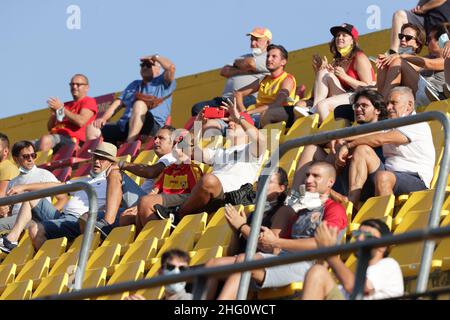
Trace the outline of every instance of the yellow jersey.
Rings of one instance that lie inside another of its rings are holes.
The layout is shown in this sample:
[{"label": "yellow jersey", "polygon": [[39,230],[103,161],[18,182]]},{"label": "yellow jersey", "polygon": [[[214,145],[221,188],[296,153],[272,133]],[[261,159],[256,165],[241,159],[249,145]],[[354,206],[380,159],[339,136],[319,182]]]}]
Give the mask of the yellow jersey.
[{"label": "yellow jersey", "polygon": [[283,82],[287,77],[291,77],[294,83],[293,87],[289,93],[289,97],[286,102],[284,106],[290,106],[294,105],[298,101],[298,97],[296,95],[296,80],[294,76],[285,71],[277,77],[273,78],[269,75],[264,78],[260,83],[255,106],[258,107],[264,105],[270,105],[275,101],[279,91]]}]

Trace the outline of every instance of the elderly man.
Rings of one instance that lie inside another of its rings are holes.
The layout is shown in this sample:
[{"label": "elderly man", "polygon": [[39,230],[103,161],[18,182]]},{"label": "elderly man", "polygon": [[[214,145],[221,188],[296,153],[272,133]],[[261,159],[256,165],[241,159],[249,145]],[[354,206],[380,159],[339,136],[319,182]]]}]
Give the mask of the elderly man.
[{"label": "elderly man", "polygon": [[[220,107],[225,98],[233,99],[234,91],[238,90],[254,82],[255,80],[260,81],[264,76],[270,74],[266,66],[266,51],[268,46],[272,40],[272,34],[270,30],[266,28],[256,27],[246,36],[250,36],[250,46],[252,50],[252,54],[246,54],[238,58],[231,64],[226,65],[220,70],[220,75],[227,78],[226,84],[221,97],[216,97],[211,100],[199,102],[192,107],[192,115],[195,116],[202,111],[204,107],[208,106],[213,107]],[[246,96],[243,101],[245,108],[256,103],[256,93]]]},{"label": "elderly man", "polygon": [[57,97],[51,97],[47,102],[51,112],[51,116],[48,121],[47,126],[50,134],[43,136],[36,144],[36,150],[46,151],[52,148],[59,147],[64,144],[84,142],[86,139],[86,127],[95,119],[98,109],[95,99],[87,96],[89,88],[89,82],[87,77],[82,74],[75,74],[69,83],[73,101],[64,104]]},{"label": "elderly man", "polygon": [[[343,166],[351,158],[349,174],[349,193],[348,198],[358,209],[362,188],[367,188],[367,194],[380,196],[392,194],[399,195],[430,188],[435,162],[435,151],[430,126],[426,123],[418,123],[364,136],[348,141],[344,141],[336,159],[336,166]],[[414,114],[414,95],[411,89],[407,87],[396,87],[390,92],[387,104],[388,118],[393,119]],[[383,164],[374,149],[378,147],[382,147],[385,163]],[[366,181],[370,182],[365,185]]]},{"label": "elderly man", "polygon": [[[316,201],[307,203],[297,213],[290,207],[282,207],[275,215],[274,219],[286,221],[279,236],[266,227],[262,227],[259,239],[258,247],[274,254],[256,253],[254,259],[261,259],[273,257],[277,255],[287,255],[291,253],[315,249],[317,245],[314,239],[314,232],[321,222],[325,221],[331,226],[336,227],[341,236],[347,225],[347,216],[343,207],[329,198],[331,189],[334,183],[336,173],[334,168],[331,164],[324,162],[316,162],[309,166],[305,181],[306,191],[316,196]],[[305,274],[314,263],[314,261],[302,261],[297,263],[253,270],[251,272],[252,278],[259,287],[265,288],[285,286],[293,282],[303,281]],[[228,278],[218,299],[223,300],[235,299],[240,281],[240,274],[236,273]],[[245,255],[241,254],[236,258],[236,262],[243,262]]]},{"label": "elderly man", "polygon": [[[118,142],[123,141],[131,142],[136,140],[139,135],[143,135],[154,136],[161,127],[163,127],[171,111],[172,95],[176,87],[175,74],[175,65],[167,58],[157,54],[141,58],[140,69],[142,80],[136,80],[129,84],[119,97],[112,103],[105,113],[90,126],[88,128],[87,134],[89,139],[93,139],[103,135],[104,140],[117,145]],[[116,124],[106,123],[115,113],[119,108],[126,108],[123,114]],[[161,74],[161,67],[164,71]]]},{"label": "elderly man", "polygon": [[[81,233],[79,219],[82,215],[85,222],[88,209],[88,197],[84,191],[75,191],[61,212],[46,199],[41,199],[24,202],[21,207],[15,224],[10,233],[0,239],[0,250],[7,253],[16,247],[20,235],[30,222],[29,233],[36,250],[48,239],[66,237],[72,240]],[[131,179],[117,170],[112,170],[116,159],[117,148],[112,144],[103,142],[92,153],[92,168],[88,177],[76,180],[89,183],[94,189],[97,194],[99,212],[96,224],[96,229],[101,232],[104,237],[117,225],[122,201],[126,207],[134,205],[143,193]],[[17,194],[29,191],[35,191],[57,186],[63,184],[51,182],[15,186],[8,191],[8,195]]]}]

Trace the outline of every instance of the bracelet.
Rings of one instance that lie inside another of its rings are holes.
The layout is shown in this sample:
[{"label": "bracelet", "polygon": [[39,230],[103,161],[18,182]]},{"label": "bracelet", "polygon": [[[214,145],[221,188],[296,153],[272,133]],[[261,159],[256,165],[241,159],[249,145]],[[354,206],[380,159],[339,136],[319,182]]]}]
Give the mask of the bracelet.
[{"label": "bracelet", "polygon": [[247,225],[246,221],[245,223],[243,223],[237,230],[240,234],[241,232],[241,230],[243,226]]}]

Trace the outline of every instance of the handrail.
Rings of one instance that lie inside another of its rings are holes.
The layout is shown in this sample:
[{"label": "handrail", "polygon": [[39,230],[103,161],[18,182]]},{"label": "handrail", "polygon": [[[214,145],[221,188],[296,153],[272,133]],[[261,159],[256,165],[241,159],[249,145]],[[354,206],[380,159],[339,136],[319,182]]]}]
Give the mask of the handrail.
[{"label": "handrail", "polygon": [[[258,181],[258,185],[256,206],[251,225],[251,231],[247,243],[245,255],[245,261],[252,260],[256,251],[258,237],[263,215],[264,205],[267,195],[269,178],[275,171],[280,158],[291,149],[307,145],[316,145],[325,143],[331,140],[344,138],[362,134],[404,126],[426,121],[437,120],[442,124],[445,137],[444,142],[444,152],[440,168],[439,175],[433,200],[434,205],[431,212],[429,220],[429,229],[438,226],[440,212],[442,207],[449,168],[450,153],[449,152],[450,143],[449,136],[450,125],[449,120],[445,114],[437,111],[431,111],[400,118],[385,120],[364,125],[319,133],[287,141],[274,151]],[[424,246],[424,251],[417,286],[417,291],[422,292],[426,290],[433,250],[435,245],[433,241],[427,241]],[[241,277],[237,298],[239,300],[245,300],[247,296],[250,280],[250,272],[244,272]],[[356,282],[354,287],[361,287]],[[362,279],[357,274],[356,279]]]},{"label": "handrail", "polygon": [[348,243],[331,247],[326,247],[313,250],[295,253],[274,257],[214,267],[204,267],[194,268],[178,274],[170,275],[164,275],[153,278],[119,283],[113,285],[101,287],[84,289],[79,291],[48,296],[39,298],[40,299],[70,300],[83,299],[120,293],[127,291],[132,291],[186,281],[200,277],[206,278],[207,277],[222,276],[233,273],[269,267],[308,260],[324,259],[329,256],[354,252],[358,250],[377,247],[383,247],[391,245],[397,245],[433,239],[442,238],[450,236],[450,226],[446,226],[430,230],[417,230],[404,233],[397,235],[392,235],[380,238],[372,238],[367,240]]},{"label": "handrail", "polygon": [[97,194],[91,185],[85,182],[73,182],[75,183],[66,184],[41,190],[29,192],[11,196],[0,198],[0,206],[8,205],[52,196],[54,195],[76,191],[85,191],[88,197],[89,209],[88,214],[88,218],[80,251],[78,266],[76,269],[74,285],[74,290],[81,290],[82,286],[82,282],[85,272],[90,247],[92,242],[94,230],[94,226],[97,216],[97,211],[98,207],[97,200]]}]

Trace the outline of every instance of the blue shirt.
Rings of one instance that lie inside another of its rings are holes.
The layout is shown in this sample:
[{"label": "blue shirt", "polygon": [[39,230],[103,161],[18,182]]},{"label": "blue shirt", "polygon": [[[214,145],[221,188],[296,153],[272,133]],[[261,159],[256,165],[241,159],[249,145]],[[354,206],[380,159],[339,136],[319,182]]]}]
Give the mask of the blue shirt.
[{"label": "blue shirt", "polygon": [[[176,87],[176,83],[175,78],[168,86],[164,80],[165,71],[162,74],[155,78],[154,78],[142,88],[141,88],[143,80],[136,80],[129,84],[125,90],[120,94],[119,99],[126,105],[125,110],[122,116],[117,123],[122,131],[125,131],[126,125],[131,117],[132,109],[135,99],[135,94],[139,91],[144,94],[152,95],[159,98],[163,98],[173,93]],[[171,111],[172,96],[171,96],[165,100],[158,106],[150,110],[154,118],[155,122],[162,126],[164,125],[167,118],[170,115]]]}]

